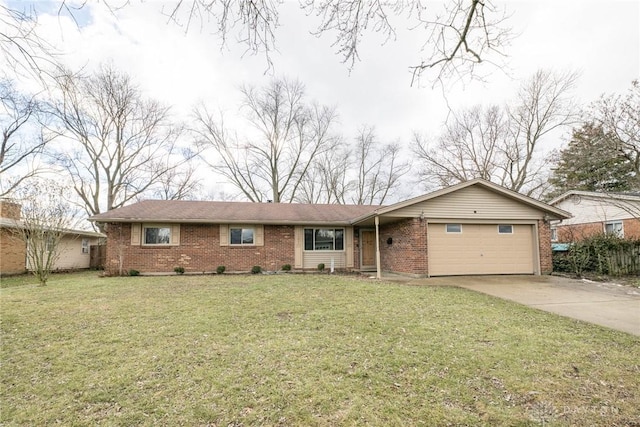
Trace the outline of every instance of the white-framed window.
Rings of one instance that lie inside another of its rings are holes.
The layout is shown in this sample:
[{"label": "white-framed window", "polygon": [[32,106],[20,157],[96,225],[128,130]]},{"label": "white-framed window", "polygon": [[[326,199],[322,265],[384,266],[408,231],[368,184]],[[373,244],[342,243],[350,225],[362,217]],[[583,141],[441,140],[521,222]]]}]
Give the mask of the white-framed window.
[{"label": "white-framed window", "polygon": [[551,233],[551,241],[555,241],[554,242],[558,240],[558,235],[557,230],[558,232],[557,228],[554,227],[550,229]]},{"label": "white-framed window", "polygon": [[336,228],[304,228],[304,247],[305,251],[344,251],[344,229]]},{"label": "white-framed window", "polygon": [[152,223],[143,224],[139,223],[133,223],[131,226],[131,246],[176,246],[180,245],[180,224]]},{"label": "white-framed window", "polygon": [[619,237],[624,237],[624,234],[623,225],[622,221],[611,221],[605,223],[604,228],[605,233],[615,235]]},{"label": "white-framed window", "polygon": [[498,224],[498,233],[501,234],[513,234],[513,225],[504,224],[500,224],[499,226]]},{"label": "white-framed window", "polygon": [[254,245],[255,240],[255,232],[254,228],[235,228],[233,227],[229,229],[229,243],[232,245]]},{"label": "white-framed window", "polygon": [[171,226],[144,226],[143,231],[143,245],[171,245]]},{"label": "white-framed window", "polygon": [[89,239],[87,238],[82,238],[82,253],[84,254],[88,254],[89,252]]},{"label": "white-framed window", "polygon": [[462,224],[446,224],[446,233],[462,233]]}]

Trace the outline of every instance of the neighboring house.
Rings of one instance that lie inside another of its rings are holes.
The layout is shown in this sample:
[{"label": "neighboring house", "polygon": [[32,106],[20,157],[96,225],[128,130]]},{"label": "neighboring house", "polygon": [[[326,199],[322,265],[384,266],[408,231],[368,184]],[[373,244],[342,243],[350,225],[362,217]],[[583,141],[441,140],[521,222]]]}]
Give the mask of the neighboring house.
[{"label": "neighboring house", "polygon": [[[20,274],[29,270],[26,247],[24,241],[17,235],[16,230],[21,227],[20,216],[21,205],[5,201],[0,201],[0,275]],[[90,248],[99,244],[106,236],[100,233],[78,230],[65,230],[65,234],[60,243],[60,255],[54,266],[54,270],[63,270],[84,269],[90,267]]]},{"label": "neighboring house", "polygon": [[625,238],[640,239],[640,194],[604,193],[581,191],[568,191],[548,203],[555,207],[571,213],[573,217],[559,222],[552,222],[552,242],[565,243],[574,241],[598,234],[609,233]]},{"label": "neighboring house", "polygon": [[479,178],[390,206],[331,205],[147,200],[94,216],[89,220],[106,224],[107,242],[106,270],[112,274],[121,274],[133,269],[143,273],[171,272],[179,265],[187,272],[211,272],[224,265],[227,271],[249,271],[255,265],[274,272],[289,263],[295,270],[315,270],[320,263],[342,270],[359,271],[391,272],[414,276],[486,274],[548,274],[552,269],[549,221],[569,218],[568,213]]}]

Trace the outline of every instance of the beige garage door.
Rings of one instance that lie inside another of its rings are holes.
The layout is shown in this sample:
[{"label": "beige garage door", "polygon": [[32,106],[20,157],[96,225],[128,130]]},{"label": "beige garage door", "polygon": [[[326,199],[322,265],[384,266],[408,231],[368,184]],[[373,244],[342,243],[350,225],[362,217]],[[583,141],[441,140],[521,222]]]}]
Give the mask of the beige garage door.
[{"label": "beige garage door", "polygon": [[468,224],[451,223],[447,224],[428,224],[428,250],[429,274],[433,276],[442,275],[505,274],[534,274],[533,229],[532,225],[490,224]]}]

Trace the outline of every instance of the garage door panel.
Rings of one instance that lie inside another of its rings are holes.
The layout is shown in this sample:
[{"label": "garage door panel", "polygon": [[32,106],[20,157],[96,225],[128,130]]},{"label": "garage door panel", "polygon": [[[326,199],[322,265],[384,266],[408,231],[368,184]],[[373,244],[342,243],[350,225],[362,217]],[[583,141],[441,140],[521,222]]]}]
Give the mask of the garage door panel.
[{"label": "garage door panel", "polygon": [[429,224],[429,242],[428,246],[429,254],[429,275],[499,274],[530,274],[534,273],[533,262],[533,242],[531,225],[513,225],[513,234],[498,234],[498,224],[462,224],[462,233],[446,233],[446,224]]}]

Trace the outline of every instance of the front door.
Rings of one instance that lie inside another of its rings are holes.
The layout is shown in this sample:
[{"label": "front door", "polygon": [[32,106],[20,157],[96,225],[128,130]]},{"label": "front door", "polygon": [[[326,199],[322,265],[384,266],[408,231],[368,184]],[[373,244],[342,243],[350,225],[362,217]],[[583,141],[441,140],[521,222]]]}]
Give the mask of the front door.
[{"label": "front door", "polygon": [[361,269],[375,269],[376,265],[376,258],[375,253],[376,249],[375,240],[375,230],[361,230],[360,233],[361,266]]}]

